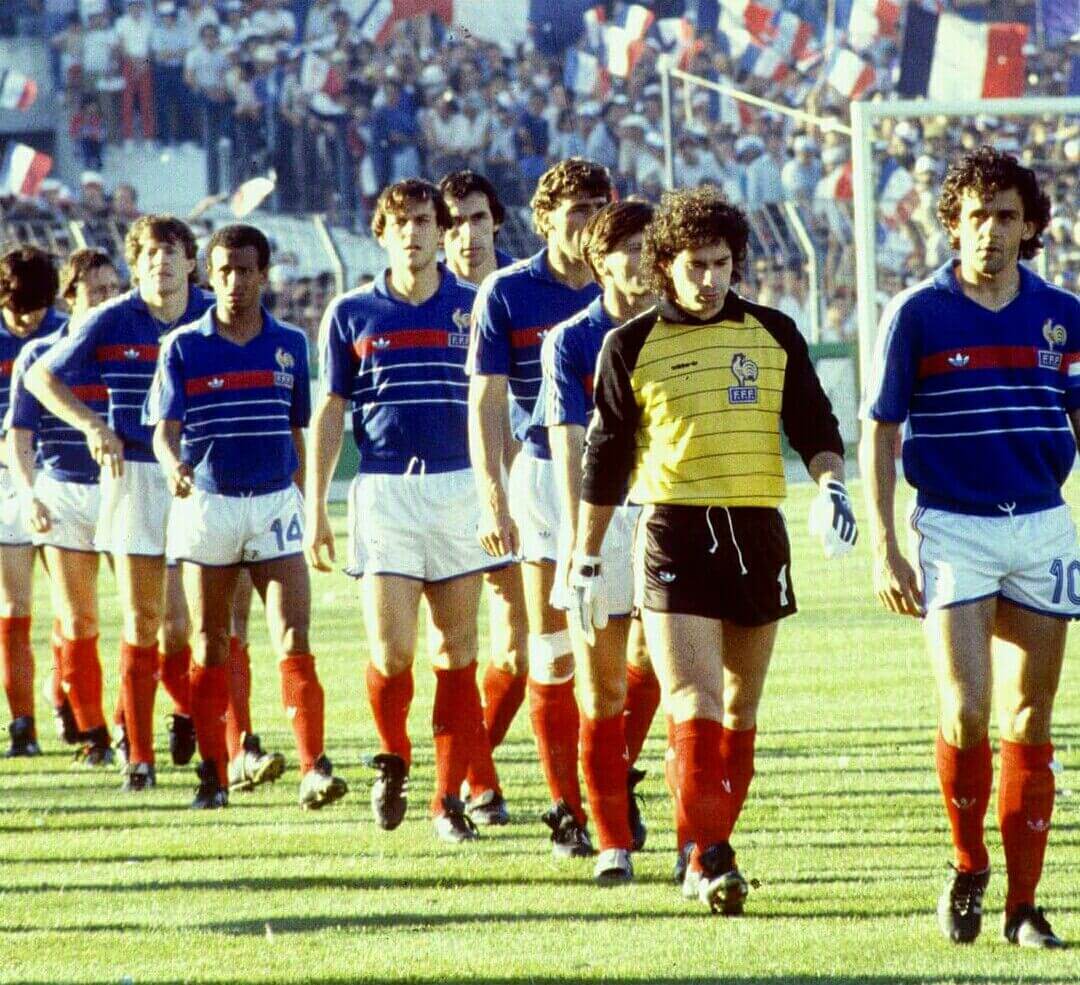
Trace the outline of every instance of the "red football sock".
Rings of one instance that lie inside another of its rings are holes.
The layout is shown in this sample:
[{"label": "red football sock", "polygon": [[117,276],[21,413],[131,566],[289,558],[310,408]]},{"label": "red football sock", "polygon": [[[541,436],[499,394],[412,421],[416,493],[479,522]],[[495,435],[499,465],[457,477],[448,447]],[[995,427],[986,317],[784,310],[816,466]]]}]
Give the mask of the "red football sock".
[{"label": "red football sock", "polygon": [[2,668],[3,686],[7,696],[12,719],[27,716],[32,717],[34,713],[33,686],[34,680],[34,665],[30,642],[30,616],[22,617],[0,617],[0,664]]},{"label": "red football sock", "polygon": [[639,757],[660,701],[660,685],[651,669],[642,669],[628,664],[627,669],[627,693],[624,714],[624,726],[626,741],[626,749],[630,765],[634,764]]},{"label": "red football sock", "polygon": [[[501,794],[497,772],[493,758],[493,750],[484,717],[485,709],[481,708],[476,724],[466,777],[469,787],[470,797],[476,797],[490,790]],[[475,692],[479,701],[479,689]],[[492,669],[489,664],[488,673]]]},{"label": "red football sock", "polygon": [[528,683],[530,698],[530,716],[540,760],[553,802],[564,801],[580,824],[584,824],[585,820],[578,774],[579,715],[574,693],[574,680],[558,684],[541,684],[530,678]]},{"label": "red football sock", "polygon": [[692,840],[689,824],[680,801],[678,783],[678,775],[675,745],[675,727],[674,719],[669,715],[665,715],[667,730],[667,745],[664,759],[665,781],[672,799],[677,847],[680,851],[684,845]]},{"label": "red football sock", "polygon": [[251,677],[250,666],[250,656],[248,646],[232,635],[229,640],[228,663],[228,707],[226,721],[226,741],[230,760],[236,757],[242,750],[242,734],[252,732],[250,712]]},{"label": "red football sock", "polygon": [[324,753],[324,693],[316,672],[314,655],[309,654],[291,654],[279,662],[282,691],[282,700],[292,724],[303,776],[310,771],[316,760]]},{"label": "red football sock", "polygon": [[1008,884],[1005,905],[1005,914],[1011,914],[1022,904],[1034,905],[1035,891],[1041,875],[1055,798],[1055,778],[1049,766],[1054,752],[1052,744],[1029,745],[1001,740],[1001,770],[998,801],[998,816],[1006,862]]},{"label": "red football sock", "polygon": [[628,820],[627,762],[624,715],[618,714],[607,719],[595,720],[581,715],[581,760],[591,812],[596,828],[600,849],[621,849],[630,850],[632,841]]},{"label": "red football sock", "polygon": [[227,672],[225,666],[204,667],[192,662],[189,673],[190,687],[190,707],[200,755],[204,762],[214,762],[221,785],[227,787],[227,764],[225,738],[225,716],[228,698]]},{"label": "red football sock", "polygon": [[711,846],[729,840],[731,829],[731,798],[720,752],[720,741],[723,725],[713,720],[700,718],[677,723],[675,727],[675,744],[679,799],[685,811],[689,830],[689,839],[696,843],[691,862],[697,868],[700,864],[700,855]]},{"label": "red football sock", "polygon": [[500,745],[524,699],[527,685],[527,675],[518,675],[489,664],[485,672],[483,681],[484,701],[484,722],[492,752]]},{"label": "red football sock", "polygon": [[62,677],[66,687],[66,693],[79,731],[84,733],[105,725],[102,701],[102,670],[98,655],[98,637],[94,637],[75,640],[64,640],[61,650]]},{"label": "red football sock", "polygon": [[414,692],[413,672],[411,668],[390,677],[382,674],[373,664],[369,663],[366,676],[368,695],[381,745],[381,752],[398,755],[404,760],[407,768],[411,765],[411,744],[408,733],[407,723],[409,710]]},{"label": "red football sock", "polygon": [[754,772],[754,749],[756,733],[756,726],[746,730],[734,730],[724,727],[720,742],[720,752],[724,765],[724,770],[731,787],[731,813],[730,826],[733,831],[741,812]]},{"label": "red football sock", "polygon": [[50,689],[50,700],[53,708],[60,708],[64,703],[66,696],[62,684],[62,671],[61,667],[62,653],[62,648],[64,640],[60,619],[53,619],[50,643],[53,659]]},{"label": "red football sock", "polygon": [[435,669],[436,685],[432,716],[432,726],[434,739],[436,775],[431,808],[433,815],[441,813],[443,798],[448,795],[457,798],[476,747],[478,734],[482,732],[482,711],[475,677],[476,667],[475,662],[464,668],[454,669]]},{"label": "red football sock", "polygon": [[990,864],[984,837],[984,820],[988,808],[993,778],[992,755],[988,738],[984,738],[974,746],[964,749],[949,745],[939,732],[936,743],[936,764],[939,782],[951,827],[957,867],[962,872],[980,872]]},{"label": "red football sock", "polygon": [[154,764],[153,731],[153,713],[157,682],[158,651],[156,645],[137,647],[122,641],[121,646],[121,690],[123,709],[123,720],[130,747],[130,762]]},{"label": "red football sock", "polygon": [[160,681],[174,703],[174,712],[179,715],[192,716],[192,701],[189,674],[192,663],[190,646],[186,646],[172,653],[161,653],[159,657],[160,663]]}]

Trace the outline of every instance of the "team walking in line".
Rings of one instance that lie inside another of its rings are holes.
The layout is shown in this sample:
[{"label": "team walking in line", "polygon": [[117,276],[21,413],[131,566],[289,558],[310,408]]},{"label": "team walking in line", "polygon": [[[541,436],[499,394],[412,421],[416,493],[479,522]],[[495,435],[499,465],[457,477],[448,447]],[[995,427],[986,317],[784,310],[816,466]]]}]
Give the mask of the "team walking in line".
[{"label": "team walking in line", "polygon": [[[373,283],[334,299],[320,326],[317,399],[312,400],[307,339],[263,307],[272,246],[253,225],[222,226],[205,247],[206,292],[196,285],[196,243],[186,224],[166,215],[137,219],[125,240],[130,292],[104,253],[77,250],[58,275],[44,252],[19,246],[0,257],[0,368],[6,468],[0,470],[0,656],[11,717],[9,757],[37,755],[29,607],[36,556],[47,570],[53,604],[53,671],[48,690],[59,734],[86,768],[121,762],[126,792],[155,786],[154,705],[159,679],[170,697],[169,751],[178,766],[199,755],[194,809],[225,808],[231,793],[279,780],[287,763],[252,732],[247,626],[252,594],[262,598],[300,768],[299,805],[317,810],[347,795],[324,747],[324,693],[312,651],[310,574],[342,566],[357,579],[370,656],[365,683],[380,748],[369,757],[373,819],[390,831],[407,816],[413,749],[408,725],[422,599],[435,684],[432,730],[435,766],[429,809],[437,838],[453,845],[511,819],[494,755],[525,699],[551,806],[542,814],[556,859],[594,856],[597,884],[627,883],[647,834],[638,806],[636,762],[659,707],[667,720],[666,774],[677,831],[675,879],[685,897],[727,916],[742,914],[749,887],[731,842],[753,777],[757,718],[780,621],[797,610],[785,515],[785,438],[817,486],[809,526],[830,559],[852,550],[857,538],[839,427],[795,323],[736,292],[751,236],[745,215],[709,188],[668,193],[658,205],[616,198],[605,167],[572,157],[542,175],[530,204],[543,249],[515,262],[493,245],[505,212],[491,184],[472,172],[396,182],[380,194],[371,227],[389,262]],[[878,596],[890,611],[922,617],[939,687],[937,769],[957,855],[937,910],[942,933],[958,943],[977,937],[991,864],[982,833],[992,782],[991,683],[997,681],[1002,759],[998,809],[1006,861],[1005,939],[1027,947],[1061,946],[1036,898],[1054,799],[1050,721],[1069,619],[1080,617],[1080,550],[1061,488],[1073,464],[1080,425],[1080,303],[1018,264],[1036,253],[1050,210],[1029,169],[984,147],[950,168],[938,213],[960,256],[886,309],[866,402],[861,450]],[[110,733],[103,700],[97,585],[102,555],[115,570],[122,613],[119,702]],[[349,413],[360,464],[349,488],[346,556],[338,554],[326,505]],[[918,572],[899,550],[894,517],[896,440],[918,500],[911,522]],[[480,601],[487,592],[492,654],[478,681]]]}]

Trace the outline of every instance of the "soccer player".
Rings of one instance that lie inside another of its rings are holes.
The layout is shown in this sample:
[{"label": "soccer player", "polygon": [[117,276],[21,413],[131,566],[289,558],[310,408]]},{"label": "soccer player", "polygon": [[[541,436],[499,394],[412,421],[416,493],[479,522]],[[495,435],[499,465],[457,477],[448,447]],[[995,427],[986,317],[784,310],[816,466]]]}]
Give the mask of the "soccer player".
[{"label": "soccer player", "polygon": [[[521,556],[529,634],[528,643],[530,718],[553,805],[542,817],[552,831],[553,855],[562,858],[593,855],[578,779],[578,711],[574,694],[574,666],[565,614],[550,605],[557,555],[558,500],[545,429],[529,427],[541,379],[540,346],[546,332],[593,301],[600,293],[581,254],[580,235],[586,220],[612,198],[612,181],[605,167],[580,158],[569,158],[548,169],[540,179],[531,203],[535,228],[547,245],[534,256],[496,272],[483,281],[475,303],[469,363],[469,426],[470,452],[482,510],[479,542],[496,558],[509,552]],[[513,462],[508,483],[503,475],[508,422],[522,449]]]},{"label": "soccer player", "polygon": [[[196,631],[191,675],[191,708],[202,762],[197,771],[200,783],[192,808],[211,809],[226,806],[230,776],[226,761],[227,666],[233,599],[241,564],[247,567],[253,584],[266,605],[271,638],[279,658],[283,700],[294,731],[301,763],[300,806],[315,810],[342,798],[348,790],[323,752],[324,698],[309,645],[310,585],[302,550],[302,496],[296,484],[303,462],[303,432],[311,412],[306,338],[300,330],[276,321],[259,303],[268,278],[271,250],[265,235],[250,225],[219,227],[207,245],[208,274],[217,303],[196,321],[174,330],[164,340],[143,418],[154,430],[154,449],[175,500],[168,519],[168,554],[179,561]],[[250,774],[240,778],[252,786],[278,779],[284,768],[284,757],[259,752],[238,764],[244,770],[252,759]]]},{"label": "soccer player", "polygon": [[[61,294],[70,309],[70,321],[54,334],[28,342],[14,363],[10,393],[11,401],[4,424],[9,472],[26,511],[34,545],[41,548],[49,576],[55,623],[54,682],[50,693],[62,731],[80,745],[75,760],[89,767],[106,766],[115,760],[102,703],[102,672],[96,645],[99,633],[97,583],[100,555],[94,550],[93,539],[99,508],[98,468],[79,432],[44,411],[24,385],[26,372],[55,343],[94,308],[120,293],[120,279],[111,259],[101,250],[81,249],[71,254],[60,272]],[[104,390],[92,384],[72,387],[76,395],[99,413],[104,409]],[[36,458],[42,462],[35,479]]]},{"label": "soccer player", "polygon": [[370,795],[375,819],[385,829],[397,828],[405,816],[411,749],[406,720],[413,693],[413,667],[420,600],[427,600],[430,616],[428,632],[436,678],[433,720],[436,780],[431,806],[437,837],[453,844],[478,837],[458,795],[471,759],[485,751],[490,760],[476,679],[477,619],[483,572],[509,561],[488,556],[474,540],[479,511],[468,460],[465,360],[474,290],[437,263],[437,250],[450,220],[437,187],[423,180],[407,179],[387,187],[378,198],[371,231],[388,254],[390,267],[372,285],[341,296],[328,307],[321,330],[321,368],[326,388],[316,410],[309,473],[307,552],[312,566],[328,571],[335,555],[325,499],[340,450],[345,409],[352,404],[354,438],[360,453],[359,470],[349,494],[350,572],[361,578],[363,613],[371,654],[366,684],[382,751],[369,762],[379,771]]},{"label": "soccer player", "polygon": [[[123,616],[121,651],[121,694],[127,751],[123,790],[140,792],[156,785],[153,739],[153,709],[159,669],[158,634],[164,624],[179,623],[179,591],[165,592],[165,529],[171,496],[163,472],[154,458],[151,429],[141,422],[142,407],[152,378],[161,335],[202,315],[212,303],[212,297],[195,287],[196,242],[188,226],[172,216],[146,215],[133,222],[125,238],[125,256],[136,288],[90,312],[78,329],[54,344],[26,375],[26,386],[45,409],[83,434],[95,461],[101,466],[99,516],[95,534],[95,549],[113,555]],[[72,392],[72,385],[106,387],[106,419]]]},{"label": "soccer player", "polygon": [[[34,552],[26,511],[6,467],[0,469],[0,670],[11,716],[8,757],[36,756],[40,753],[34,718],[34,664],[30,636]],[[58,332],[66,320],[54,307],[59,281],[51,256],[34,246],[12,248],[0,256],[0,419],[6,417],[10,396],[10,381],[15,360],[27,342]]]},{"label": "soccer player", "polygon": [[[883,314],[877,356],[863,411],[862,467],[871,519],[876,593],[889,611],[922,617],[938,691],[937,771],[955,850],[955,863],[938,903],[938,927],[954,943],[972,942],[981,930],[982,901],[991,870],[983,829],[994,779],[989,730],[992,682],[996,682],[1000,744],[998,812],[1007,876],[1003,933],[1007,942],[1042,949],[1063,946],[1036,901],[1055,796],[1050,721],[1064,655],[1068,619],[1080,617],[1080,553],[1074,526],[1060,491],[1074,463],[1080,418],[1080,303],[1018,263],[1038,254],[1051,207],[1033,172],[1008,154],[984,147],[952,164],[943,182],[937,215],[958,254],[926,281],[897,296]],[[918,575],[900,551],[894,521],[895,443],[901,432],[904,474],[918,494],[911,522]]]},{"label": "soccer player", "polygon": [[[525,696],[527,676],[527,623],[520,566],[515,563],[486,572],[491,656],[482,682],[484,722],[491,752],[502,742]],[[457,278],[478,286],[489,274],[512,263],[513,259],[496,248],[494,239],[505,218],[505,210],[493,186],[483,175],[467,170],[450,173],[438,185],[452,223],[442,237],[447,266]],[[482,775],[480,763],[470,763],[467,781],[470,795],[466,810],[476,824],[505,824],[510,817],[495,775]],[[507,474],[519,447],[507,428],[503,467]]]},{"label": "soccer player", "polygon": [[[569,626],[576,664],[582,668],[580,692],[585,713],[581,723],[582,766],[601,850],[593,874],[599,884],[626,882],[634,876],[629,852],[643,847],[645,833],[630,788],[645,775],[635,769],[633,779],[628,774],[640,751],[659,701],[659,687],[648,660],[639,620],[630,620],[633,603],[631,544],[639,507],[624,505],[615,510],[600,555],[586,560],[602,569],[606,625],[594,629],[590,618],[582,618],[583,594],[567,583],[580,501],[581,467],[585,429],[592,411],[593,372],[606,332],[650,307],[654,298],[640,271],[643,235],[654,208],[645,202],[629,201],[607,205],[589,219],[582,232],[582,253],[603,293],[582,312],[550,331],[541,346],[543,378],[532,421],[548,429],[558,497],[559,560],[552,597],[554,606],[570,610]],[[634,686],[634,701],[628,701],[628,675]]]},{"label": "soccer player", "polygon": [[729,842],[751,782],[758,707],[780,620],[795,611],[787,533],[779,507],[786,490],[781,445],[781,428],[820,488],[814,515],[826,511],[829,523],[819,531],[827,554],[851,549],[857,532],[843,481],[843,445],[836,420],[815,373],[802,334],[783,313],[745,300],[732,290],[744,265],[749,228],[744,214],[709,188],[666,193],[645,233],[642,262],[661,304],[607,334],[596,369],[594,414],[587,435],[577,539],[570,583],[580,595],[577,605],[596,629],[605,623],[602,546],[613,512],[626,497],[643,506],[635,543],[636,586],[648,647],[674,727],[677,826],[693,840],[682,892],[729,916],[742,912],[747,889]]}]

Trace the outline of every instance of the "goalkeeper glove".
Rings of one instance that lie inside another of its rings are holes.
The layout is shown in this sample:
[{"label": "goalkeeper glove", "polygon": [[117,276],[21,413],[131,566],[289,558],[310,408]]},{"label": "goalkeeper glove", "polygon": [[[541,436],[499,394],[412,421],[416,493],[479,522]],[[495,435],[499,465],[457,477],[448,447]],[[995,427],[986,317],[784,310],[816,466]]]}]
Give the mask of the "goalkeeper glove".
[{"label": "goalkeeper glove", "polygon": [[856,522],[848,493],[843,483],[838,481],[830,481],[821,487],[810,508],[809,527],[811,535],[820,539],[827,559],[839,557],[849,552],[856,543],[858,534]]},{"label": "goalkeeper glove", "polygon": [[608,614],[603,592],[600,556],[574,555],[568,583],[569,591],[569,620],[591,646],[595,644],[596,637],[595,630],[606,628],[608,621]]}]

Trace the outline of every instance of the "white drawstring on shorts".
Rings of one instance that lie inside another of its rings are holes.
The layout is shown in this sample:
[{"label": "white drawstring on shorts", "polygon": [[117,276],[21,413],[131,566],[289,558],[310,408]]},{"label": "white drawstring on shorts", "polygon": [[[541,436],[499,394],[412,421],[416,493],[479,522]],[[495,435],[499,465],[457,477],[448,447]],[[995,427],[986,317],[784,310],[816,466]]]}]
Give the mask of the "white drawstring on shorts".
[{"label": "white drawstring on shorts", "polygon": [[[736,537],[730,511],[727,507],[721,507],[724,511],[728,521],[730,537],[735,548],[739,562],[741,575],[748,575],[748,570],[745,565],[741,549]],[[706,509],[706,519],[709,530],[713,538],[713,545],[710,549],[710,553],[715,553],[719,546],[718,540],[711,522],[710,511],[712,507]]]},{"label": "white drawstring on shorts", "polygon": [[413,469],[414,465],[418,465],[417,474],[422,475],[426,474],[426,463],[421,457],[413,456],[408,463],[404,474],[407,476],[413,474]]}]

